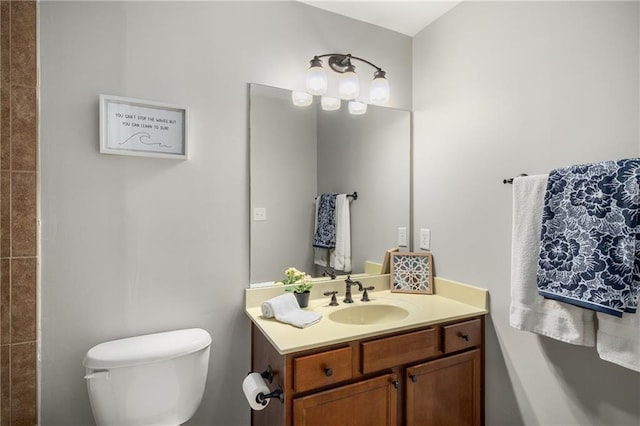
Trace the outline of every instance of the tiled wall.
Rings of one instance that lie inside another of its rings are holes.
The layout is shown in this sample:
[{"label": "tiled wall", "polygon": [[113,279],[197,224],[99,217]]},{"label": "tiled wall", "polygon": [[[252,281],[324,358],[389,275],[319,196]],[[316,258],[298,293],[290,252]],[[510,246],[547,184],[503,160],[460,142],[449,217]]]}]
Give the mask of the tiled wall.
[{"label": "tiled wall", "polygon": [[38,96],[36,18],[37,3],[33,1],[16,1],[0,0],[0,425],[35,425],[37,421],[37,266],[38,262],[37,227],[37,102]]}]

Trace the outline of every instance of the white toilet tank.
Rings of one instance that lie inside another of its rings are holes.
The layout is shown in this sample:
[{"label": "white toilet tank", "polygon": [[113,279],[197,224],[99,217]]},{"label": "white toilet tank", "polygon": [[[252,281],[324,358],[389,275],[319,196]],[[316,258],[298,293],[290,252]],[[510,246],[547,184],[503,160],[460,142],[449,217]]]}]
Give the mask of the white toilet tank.
[{"label": "white toilet tank", "polygon": [[184,423],[192,417],[201,402],[204,391],[207,375],[211,338],[205,330],[194,328],[133,337],[98,344],[88,351],[83,362],[86,369],[86,379],[92,409],[96,423],[100,426],[125,426],[178,425]]}]

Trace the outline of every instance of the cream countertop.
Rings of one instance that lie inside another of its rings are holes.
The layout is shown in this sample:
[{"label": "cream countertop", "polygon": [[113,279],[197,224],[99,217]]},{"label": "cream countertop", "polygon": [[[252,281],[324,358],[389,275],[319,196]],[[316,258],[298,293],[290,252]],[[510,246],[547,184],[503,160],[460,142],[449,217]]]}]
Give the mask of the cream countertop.
[{"label": "cream countertop", "polygon": [[[282,287],[246,289],[246,312],[250,319],[262,332],[280,354],[287,354],[305,350],[393,332],[408,330],[437,323],[467,318],[488,313],[488,290],[436,277],[434,281],[434,295],[399,293],[389,292],[389,275],[360,278],[364,286],[374,285],[381,290],[369,292],[371,302],[360,302],[360,292],[353,291],[354,304],[345,304],[341,301],[344,296],[344,281],[331,281],[314,284],[308,309],[324,316],[319,323],[303,329],[262,317],[261,302],[282,294]],[[399,306],[409,311],[409,315],[403,319],[388,323],[357,325],[339,323],[329,320],[328,315],[335,311],[359,305],[373,305],[382,304]],[[339,306],[329,306],[330,298],[321,294],[334,289],[339,291],[338,296]]]}]

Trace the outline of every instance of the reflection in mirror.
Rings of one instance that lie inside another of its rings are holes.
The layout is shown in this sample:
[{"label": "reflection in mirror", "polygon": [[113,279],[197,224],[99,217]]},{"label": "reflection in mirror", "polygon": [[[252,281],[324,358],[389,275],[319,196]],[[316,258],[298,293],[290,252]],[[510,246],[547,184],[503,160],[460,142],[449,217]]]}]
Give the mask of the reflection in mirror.
[{"label": "reflection in mirror", "polygon": [[352,274],[365,273],[365,261],[382,263],[386,250],[397,245],[398,227],[406,227],[410,236],[410,112],[370,105],[365,115],[350,115],[344,102],[338,111],[322,111],[317,97],[311,106],[302,108],[293,105],[290,91],[261,85],[251,84],[250,91],[250,211],[251,219],[250,270],[251,284],[270,282],[281,279],[286,268],[293,266],[316,277],[321,276],[325,268],[315,265],[312,241],[315,228],[315,198],[324,192],[349,193],[358,192],[357,200],[350,199],[351,248]]}]

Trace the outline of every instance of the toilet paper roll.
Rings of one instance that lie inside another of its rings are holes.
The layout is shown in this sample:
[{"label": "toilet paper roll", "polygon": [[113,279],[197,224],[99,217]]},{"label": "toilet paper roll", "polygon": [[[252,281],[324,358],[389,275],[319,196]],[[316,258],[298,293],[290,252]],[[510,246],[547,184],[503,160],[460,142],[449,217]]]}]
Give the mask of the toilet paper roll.
[{"label": "toilet paper roll", "polygon": [[259,373],[254,372],[247,375],[243,381],[242,385],[243,391],[248,402],[252,409],[257,410],[262,410],[269,404],[269,399],[266,400],[264,405],[257,401],[257,397],[260,393],[264,394],[268,394],[270,391],[264,380]]}]

